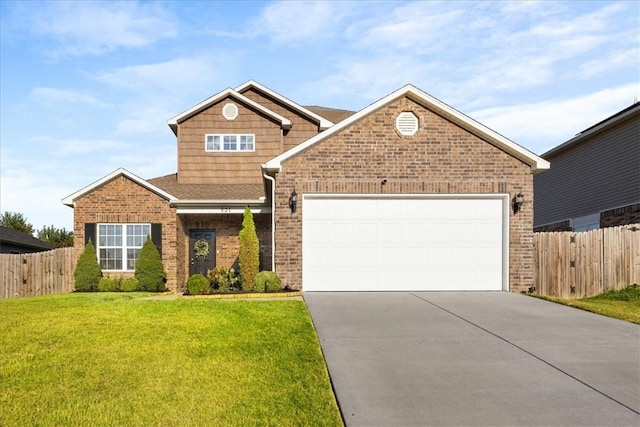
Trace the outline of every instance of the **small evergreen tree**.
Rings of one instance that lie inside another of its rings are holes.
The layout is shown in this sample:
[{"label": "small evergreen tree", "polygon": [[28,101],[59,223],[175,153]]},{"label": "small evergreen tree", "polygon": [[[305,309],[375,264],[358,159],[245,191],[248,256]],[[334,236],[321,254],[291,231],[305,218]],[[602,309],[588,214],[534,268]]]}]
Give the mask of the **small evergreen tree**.
[{"label": "small evergreen tree", "polygon": [[139,289],[154,292],[166,290],[165,281],[166,283],[166,275],[159,252],[149,236],[140,251],[138,259],[135,264],[135,277],[139,282]]},{"label": "small evergreen tree", "polygon": [[90,238],[82,254],[79,258],[74,273],[75,285],[76,291],[96,291],[100,280],[102,276],[102,272],[97,260],[96,251]]},{"label": "small evergreen tree", "polygon": [[242,228],[239,234],[239,268],[243,289],[253,289],[256,276],[259,270],[259,243],[252,213],[247,205],[244,211]]}]

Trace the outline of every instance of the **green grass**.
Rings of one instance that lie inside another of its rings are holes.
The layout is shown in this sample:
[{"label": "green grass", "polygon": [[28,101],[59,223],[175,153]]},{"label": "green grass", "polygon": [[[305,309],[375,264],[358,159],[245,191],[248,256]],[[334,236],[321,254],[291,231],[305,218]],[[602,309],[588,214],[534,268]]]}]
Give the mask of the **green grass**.
[{"label": "green grass", "polygon": [[301,425],[342,425],[318,341],[305,305],[303,301],[235,301],[201,300],[152,301],[139,299],[142,294],[110,293],[87,293],[0,300],[0,426],[40,425],[45,426],[103,426],[126,425],[130,426]]},{"label": "green grass", "polygon": [[584,310],[633,323],[640,324],[640,287],[630,287],[620,290],[612,290],[594,297],[572,300],[559,298],[538,296],[544,299]]}]

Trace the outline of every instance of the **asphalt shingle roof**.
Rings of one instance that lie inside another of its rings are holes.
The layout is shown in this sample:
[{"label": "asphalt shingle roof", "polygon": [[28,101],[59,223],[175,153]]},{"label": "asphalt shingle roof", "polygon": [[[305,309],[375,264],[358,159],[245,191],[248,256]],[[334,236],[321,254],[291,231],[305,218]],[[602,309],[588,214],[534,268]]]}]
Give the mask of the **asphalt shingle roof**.
[{"label": "asphalt shingle roof", "polygon": [[347,118],[356,113],[355,111],[345,110],[326,107],[318,106],[304,106],[310,111],[321,116],[335,124]]},{"label": "asphalt shingle roof", "polygon": [[36,238],[29,234],[11,228],[0,226],[0,243],[15,244],[13,245],[37,249],[42,249],[46,250],[55,249],[55,246]]},{"label": "asphalt shingle roof", "polygon": [[177,173],[146,180],[151,184],[182,200],[255,200],[265,196],[264,188],[264,184],[180,184],[177,180]]}]

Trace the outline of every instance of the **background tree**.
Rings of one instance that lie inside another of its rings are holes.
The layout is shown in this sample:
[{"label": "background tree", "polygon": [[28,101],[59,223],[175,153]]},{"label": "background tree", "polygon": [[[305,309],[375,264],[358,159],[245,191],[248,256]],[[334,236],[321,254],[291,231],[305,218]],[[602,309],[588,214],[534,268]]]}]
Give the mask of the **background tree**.
[{"label": "background tree", "polygon": [[26,218],[21,213],[4,211],[6,212],[0,215],[0,225],[6,227],[14,229],[31,235],[35,232],[33,225],[27,222]]},{"label": "background tree", "polygon": [[96,251],[90,239],[89,240],[83,252],[79,258],[74,273],[75,285],[76,291],[96,291],[98,288],[98,284],[102,276],[102,272],[97,260]]},{"label": "background tree", "polygon": [[64,228],[60,229],[56,228],[52,225],[50,226],[45,226],[40,230],[36,234],[37,238],[53,245],[57,248],[69,247],[73,246],[73,231],[68,231]]},{"label": "background tree", "polygon": [[239,234],[239,265],[240,273],[243,289],[249,290],[254,288],[255,278],[259,271],[259,241],[257,235],[253,216],[248,206],[246,206],[244,211],[242,228]]},{"label": "background tree", "polygon": [[139,289],[154,292],[165,291],[166,273],[159,253],[155,245],[149,236],[140,251],[139,256],[135,264],[135,277],[139,282]]}]

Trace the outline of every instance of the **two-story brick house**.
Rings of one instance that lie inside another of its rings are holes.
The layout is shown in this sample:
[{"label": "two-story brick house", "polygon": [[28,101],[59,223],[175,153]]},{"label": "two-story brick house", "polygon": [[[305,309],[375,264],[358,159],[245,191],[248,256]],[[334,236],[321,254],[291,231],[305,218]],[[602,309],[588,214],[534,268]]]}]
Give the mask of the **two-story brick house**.
[{"label": "two-story brick house", "polygon": [[[89,238],[96,243],[100,263],[107,274],[131,275],[143,239],[149,234],[161,252],[171,290],[181,290],[189,275],[220,265],[230,267],[236,263],[243,208],[247,205],[254,214],[264,269],[274,269],[289,287],[308,291],[337,290],[520,290],[533,285],[532,228],[533,175],[550,167],[548,162],[409,84],[356,113],[319,107],[304,107],[251,80],[235,89],[226,89],[168,121],[177,138],[177,173],[145,180],[121,168],[62,200],[74,209],[75,246],[78,257]],[[208,241],[208,256],[194,256],[194,242]]]}]

